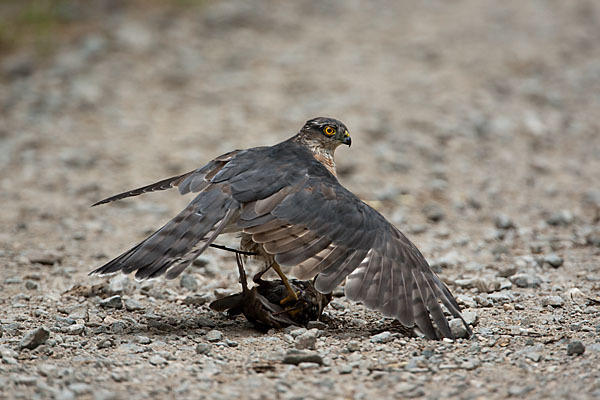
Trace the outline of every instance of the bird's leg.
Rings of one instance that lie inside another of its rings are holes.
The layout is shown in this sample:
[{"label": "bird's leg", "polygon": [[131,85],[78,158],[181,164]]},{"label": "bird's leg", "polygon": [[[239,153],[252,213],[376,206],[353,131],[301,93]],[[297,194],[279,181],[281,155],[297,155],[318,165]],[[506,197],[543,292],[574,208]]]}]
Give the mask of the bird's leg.
[{"label": "bird's leg", "polygon": [[243,293],[244,295],[248,293],[248,290],[247,279],[246,275],[241,256],[239,253],[236,253],[236,260],[240,277],[240,283],[242,286]]},{"label": "bird's leg", "polygon": [[273,263],[271,267],[272,267],[282,280],[282,281],[288,292],[288,296],[287,296],[280,301],[282,305],[290,301],[298,301],[298,296],[301,292],[295,292],[292,288],[287,278],[277,263]]}]

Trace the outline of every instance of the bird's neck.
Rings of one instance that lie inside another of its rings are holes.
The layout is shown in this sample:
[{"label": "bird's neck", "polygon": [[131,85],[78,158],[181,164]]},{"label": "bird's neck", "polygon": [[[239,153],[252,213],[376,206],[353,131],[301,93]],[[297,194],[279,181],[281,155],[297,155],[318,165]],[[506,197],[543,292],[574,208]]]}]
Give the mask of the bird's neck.
[{"label": "bird's neck", "polygon": [[301,135],[297,135],[292,138],[292,141],[296,142],[301,144],[310,150],[313,155],[313,157],[328,169],[330,173],[337,177],[334,156],[335,148],[331,148],[316,140],[312,140]]}]

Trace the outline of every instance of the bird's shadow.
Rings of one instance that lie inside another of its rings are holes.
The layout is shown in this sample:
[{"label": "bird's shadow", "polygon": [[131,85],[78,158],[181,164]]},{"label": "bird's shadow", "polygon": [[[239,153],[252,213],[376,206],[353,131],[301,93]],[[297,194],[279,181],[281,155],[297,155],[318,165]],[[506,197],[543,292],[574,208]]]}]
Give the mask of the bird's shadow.
[{"label": "bird's shadow", "polygon": [[[204,335],[209,330],[219,330],[228,337],[234,338],[257,337],[275,335],[285,332],[285,328],[271,328],[266,331],[256,326],[241,315],[230,317],[225,314],[211,310],[202,310],[200,314],[192,318],[177,318],[166,315],[155,314],[146,320],[145,324],[141,321],[116,334],[108,329],[106,333],[112,333],[117,336],[122,335],[142,334],[146,335],[150,334],[158,336],[162,335],[167,336],[171,335],[182,336]],[[391,319],[381,322],[364,324],[369,326],[359,326],[349,318],[342,316],[330,316],[324,313],[320,320],[326,325],[319,329],[324,330],[324,335],[346,340],[359,340],[368,338],[373,335],[387,331],[400,337],[411,338],[417,336],[413,328],[406,327],[399,322]]]}]

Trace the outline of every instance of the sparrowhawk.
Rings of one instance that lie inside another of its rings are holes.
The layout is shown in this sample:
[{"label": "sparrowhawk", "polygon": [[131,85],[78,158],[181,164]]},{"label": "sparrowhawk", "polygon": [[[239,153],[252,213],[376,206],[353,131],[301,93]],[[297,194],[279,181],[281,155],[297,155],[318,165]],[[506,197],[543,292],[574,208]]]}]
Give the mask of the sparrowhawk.
[{"label": "sparrowhawk", "polygon": [[[99,274],[135,272],[136,278],[143,279],[166,275],[167,279],[175,278],[222,233],[237,232],[241,234],[241,249],[259,254],[265,261],[266,268],[273,268],[287,284],[284,269],[299,279],[314,279],[314,286],[319,292],[328,293],[345,280],[345,295],[408,326],[416,326],[429,338],[439,338],[433,322],[443,337],[453,338],[441,304],[455,317],[462,319],[458,304],[446,286],[432,270],[416,246],[380,214],[340,184],[336,176],[334,150],[341,144],[351,145],[351,138],[345,125],[336,119],[319,117],[307,121],[297,134],[274,146],[231,151],[216,158],[201,168],[102,200],[97,205],[149,192],[177,187],[181,194],[194,193],[195,197],[183,210],[164,226],[137,245],[92,272]],[[296,293],[287,285],[290,299],[297,299]]]}]

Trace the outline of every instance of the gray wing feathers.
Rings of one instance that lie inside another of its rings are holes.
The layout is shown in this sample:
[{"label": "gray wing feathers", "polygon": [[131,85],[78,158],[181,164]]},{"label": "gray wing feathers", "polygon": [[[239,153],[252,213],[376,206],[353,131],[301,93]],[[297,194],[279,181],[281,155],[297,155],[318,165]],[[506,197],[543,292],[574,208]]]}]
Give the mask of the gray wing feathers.
[{"label": "gray wing feathers", "polygon": [[276,262],[283,266],[294,266],[293,272],[300,280],[315,277],[315,288],[324,293],[330,292],[347,278],[346,295],[351,299],[363,302],[366,306],[396,318],[406,325],[416,324],[427,337],[436,338],[437,334],[433,321],[443,336],[452,337],[441,303],[454,316],[461,318],[458,305],[446,287],[433,272],[417,248],[381,215],[344,188],[304,147],[285,142],[270,148],[258,148],[227,153],[197,170],[108,198],[99,204],[156,190],[162,190],[177,186],[182,194],[193,192],[199,194],[180,214],[147,239],[93,272],[102,273],[135,271],[138,278],[154,277],[166,272],[168,278],[174,278],[222,232],[235,228],[251,235],[254,242],[262,244],[266,252],[272,254]]},{"label": "gray wing feathers", "polygon": [[164,190],[172,188],[178,185],[182,180],[191,175],[197,171],[192,171],[185,174],[165,179],[155,183],[146,186],[121,193],[107,198],[97,202],[92,205],[92,207],[103,204],[119,200],[126,198],[140,195],[145,193]]},{"label": "gray wing feathers", "polygon": [[103,204],[151,192],[166,190],[175,187],[179,187],[180,193],[185,194],[191,192],[200,192],[209,186],[211,178],[215,176],[225,165],[229,161],[241,151],[236,150],[225,154],[213,160],[203,167],[187,173],[159,181],[146,186],[121,193],[104,199],[93,204],[92,207]]},{"label": "gray wing feathers", "polygon": [[366,250],[349,250],[345,255],[326,267],[317,277],[315,284],[316,289],[325,293],[330,292],[337,286],[342,283],[345,278],[352,272],[354,271],[364,258],[368,251]]},{"label": "gray wing feathers", "polygon": [[[197,257],[216,237],[231,220],[240,204],[229,195],[217,187],[211,190],[202,192],[181,212],[164,226],[142,242],[123,254],[92,272],[99,274],[105,274],[120,271],[124,273],[136,272],[136,278],[141,279],[155,277],[164,274],[167,270],[167,278],[176,278],[195,257],[190,256],[191,251]],[[193,251],[195,246],[203,240],[202,245],[197,251]]]},{"label": "gray wing feathers", "polygon": [[350,299],[363,302],[367,307],[381,311],[385,315],[396,318],[406,325],[416,324],[427,337],[435,339],[438,335],[432,323],[432,319],[443,336],[452,337],[447,320],[441,307],[442,303],[453,316],[461,317],[455,300],[445,286],[433,272],[416,247],[383,217],[360,201],[338,188],[334,188],[336,195],[327,200],[328,190],[325,184],[306,181],[296,185],[293,190],[283,190],[262,201],[266,206],[259,206],[258,202],[245,205],[241,217],[243,230],[251,234],[254,241],[262,244],[267,252],[275,255],[275,261],[284,266],[295,266],[292,273],[301,279],[316,277],[315,286],[322,293],[330,292],[347,277],[346,294]]},{"label": "gray wing feathers", "polygon": [[222,220],[215,224],[212,230],[206,234],[204,239],[200,240],[205,243],[200,247],[188,253],[175,265],[168,270],[166,277],[168,279],[173,279],[180,275],[185,268],[206,250],[209,245],[214,241],[219,234],[221,234],[230,222],[235,212],[235,208],[228,208],[226,213]]},{"label": "gray wing feathers", "polygon": [[232,198],[229,186],[225,184],[214,185],[211,181],[240,151],[236,150],[218,157],[199,169],[146,186],[110,197],[95,204],[101,204],[154,191],[178,187],[181,194],[191,193],[199,193],[185,209],[155,233],[120,256],[91,272],[91,274],[105,274],[117,272],[129,273],[136,271],[136,278],[142,279],[155,277],[167,273],[167,278],[172,279],[179,275],[194,259],[204,251],[238,214],[240,204]]},{"label": "gray wing feathers", "polygon": [[381,248],[375,247],[355,271],[349,274],[345,289],[345,293],[348,298],[358,301],[362,301],[367,307],[379,310],[385,315],[396,318],[404,324],[411,325],[415,323],[428,338],[437,338],[437,334],[431,323],[431,318],[444,337],[452,337],[447,321],[440,304],[440,300],[452,315],[462,319],[455,300],[445,286],[433,272],[415,247],[403,236],[391,235]]}]

